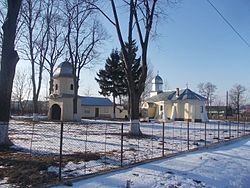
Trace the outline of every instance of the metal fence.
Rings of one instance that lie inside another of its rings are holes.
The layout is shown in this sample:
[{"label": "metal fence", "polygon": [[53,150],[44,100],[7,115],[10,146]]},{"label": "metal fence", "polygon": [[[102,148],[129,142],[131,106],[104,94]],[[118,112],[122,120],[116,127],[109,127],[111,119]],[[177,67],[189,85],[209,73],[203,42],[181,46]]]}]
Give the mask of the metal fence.
[{"label": "metal fence", "polygon": [[130,127],[129,123],[119,123],[95,121],[83,121],[79,123],[60,123],[50,122],[34,123],[19,121],[10,124],[10,137],[16,146],[33,154],[49,155],[57,156],[58,162],[50,166],[49,170],[58,173],[59,179],[64,178],[64,179],[74,177],[85,175],[133,164],[151,159],[158,158],[181,152],[211,145],[218,142],[222,142],[244,136],[250,134],[250,123],[244,122],[222,121],[211,121],[207,123],[180,122],[162,123],[141,123],[142,136],[136,137],[129,134]]}]

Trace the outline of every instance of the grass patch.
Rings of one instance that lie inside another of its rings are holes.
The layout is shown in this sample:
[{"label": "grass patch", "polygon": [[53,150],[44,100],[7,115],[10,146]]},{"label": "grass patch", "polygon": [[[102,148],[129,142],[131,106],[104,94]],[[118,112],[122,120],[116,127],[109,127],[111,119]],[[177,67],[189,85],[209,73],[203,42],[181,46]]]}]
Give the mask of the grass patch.
[{"label": "grass patch", "polygon": [[3,151],[5,152],[0,152],[0,164],[3,168],[0,172],[0,179],[8,178],[7,182],[10,184],[13,184],[18,187],[36,187],[42,184],[55,182],[57,179],[57,175],[53,173],[47,171],[48,167],[56,163],[54,158],[50,156],[47,157],[34,155],[30,156],[29,154],[25,153],[10,151]]},{"label": "grass patch", "polygon": [[[0,173],[0,179],[2,180],[7,177],[7,183],[15,186],[16,187],[43,187],[47,184],[54,183],[58,181],[58,175],[53,172],[48,172],[48,167],[53,166],[59,166],[59,155],[42,155],[34,154],[30,155],[29,153],[22,152],[11,149],[10,150],[6,149],[2,149],[0,152],[0,164],[1,168]],[[62,159],[62,163],[64,167],[69,161],[76,163],[82,161],[87,161],[100,159],[101,156],[99,154],[91,153],[75,153],[70,155],[64,155]]]}]

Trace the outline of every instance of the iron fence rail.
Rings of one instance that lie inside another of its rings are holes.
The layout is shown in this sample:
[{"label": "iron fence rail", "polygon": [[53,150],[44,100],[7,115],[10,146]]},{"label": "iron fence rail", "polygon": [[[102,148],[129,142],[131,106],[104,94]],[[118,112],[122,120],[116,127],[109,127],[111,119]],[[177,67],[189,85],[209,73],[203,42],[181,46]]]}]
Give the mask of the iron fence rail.
[{"label": "iron fence rail", "polygon": [[131,136],[129,133],[130,127],[130,123],[98,122],[81,122],[77,123],[59,122],[42,122],[32,123],[20,121],[10,122],[10,138],[16,146],[33,154],[54,155],[59,157],[58,165],[54,166],[54,170],[58,173],[59,179],[80,176],[132,164],[147,160],[161,157],[197,148],[208,146],[215,143],[222,142],[247,135],[250,135],[250,123],[246,122],[222,121],[211,121],[207,123],[180,122],[162,123],[141,123],[142,136]]}]

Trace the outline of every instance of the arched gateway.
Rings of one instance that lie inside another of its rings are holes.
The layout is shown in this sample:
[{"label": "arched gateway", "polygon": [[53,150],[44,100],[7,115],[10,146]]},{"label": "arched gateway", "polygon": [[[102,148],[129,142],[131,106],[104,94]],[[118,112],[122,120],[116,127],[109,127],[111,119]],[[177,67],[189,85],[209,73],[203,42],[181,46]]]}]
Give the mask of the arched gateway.
[{"label": "arched gateway", "polygon": [[61,120],[61,109],[59,105],[57,104],[53,104],[51,108],[51,119],[54,120]]}]

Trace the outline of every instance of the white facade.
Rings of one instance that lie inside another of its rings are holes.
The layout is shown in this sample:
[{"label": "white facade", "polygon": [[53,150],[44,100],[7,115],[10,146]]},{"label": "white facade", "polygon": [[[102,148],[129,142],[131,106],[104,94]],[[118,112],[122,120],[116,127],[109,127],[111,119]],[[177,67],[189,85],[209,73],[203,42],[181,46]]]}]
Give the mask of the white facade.
[{"label": "white facade", "polygon": [[159,75],[157,75],[159,82],[155,82],[156,78],[152,81],[152,85],[153,85],[151,94],[149,98],[142,105],[142,115],[146,118],[152,118],[161,121],[170,121],[168,120],[181,121],[188,120],[196,122],[204,122],[208,121],[207,113],[205,108],[205,104],[206,100],[205,98],[201,96],[187,88],[181,90],[178,88],[174,91],[170,91],[164,92],[160,89],[163,83],[159,80]]},{"label": "white facade", "polygon": [[[49,109],[48,116],[50,120],[71,121],[79,120],[82,118],[113,118],[113,103],[108,98],[98,97],[78,96],[77,107],[77,114],[73,114],[73,99],[74,89],[72,69],[70,62],[65,61],[59,65],[55,71],[53,78],[53,92],[50,96],[49,101]],[[120,110],[116,109],[116,118],[123,118],[128,115],[126,110]]]}]

